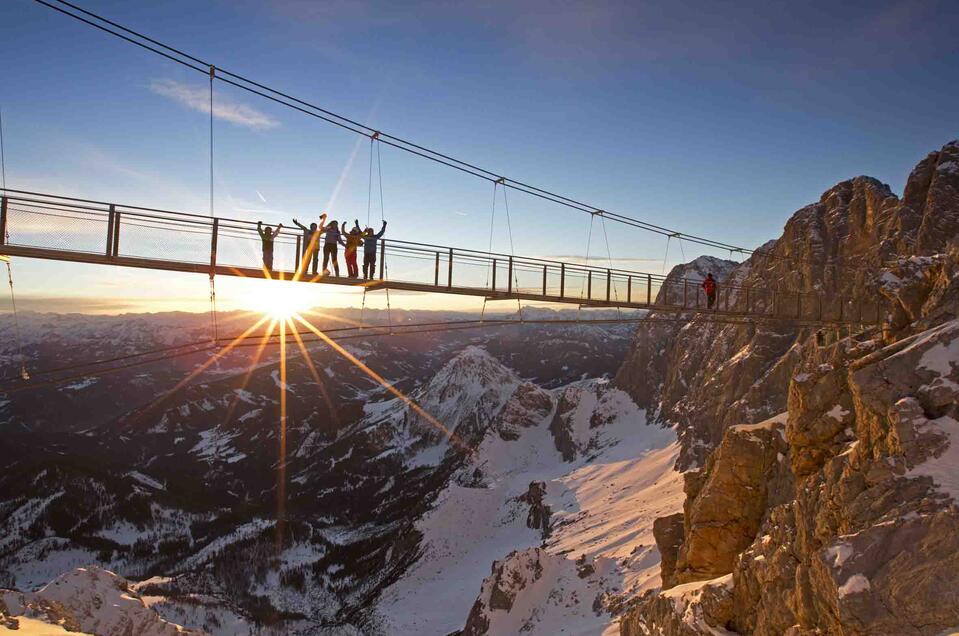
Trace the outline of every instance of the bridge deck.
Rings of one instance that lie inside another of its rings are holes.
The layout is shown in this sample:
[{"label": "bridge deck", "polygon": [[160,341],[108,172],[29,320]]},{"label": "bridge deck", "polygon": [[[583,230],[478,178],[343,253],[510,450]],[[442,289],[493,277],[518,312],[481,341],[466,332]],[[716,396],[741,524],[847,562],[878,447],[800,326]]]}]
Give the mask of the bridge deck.
[{"label": "bridge deck", "polygon": [[494,300],[515,300],[715,315],[808,325],[873,324],[878,321],[879,304],[868,307],[849,299],[755,287],[719,285],[714,309],[707,308],[700,280],[671,280],[649,273],[380,238],[373,280],[296,273],[301,269],[302,233],[285,228],[275,240],[274,270],[267,272],[260,261],[260,241],[253,222],[7,190],[0,200],[0,255],[158,270],[265,279],[270,278],[344,286],[476,296]]}]

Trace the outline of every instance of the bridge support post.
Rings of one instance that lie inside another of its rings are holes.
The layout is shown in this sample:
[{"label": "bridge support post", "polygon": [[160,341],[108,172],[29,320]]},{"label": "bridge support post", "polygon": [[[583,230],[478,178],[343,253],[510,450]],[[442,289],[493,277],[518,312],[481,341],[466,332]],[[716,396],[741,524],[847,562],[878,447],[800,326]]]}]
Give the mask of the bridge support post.
[{"label": "bridge support post", "polygon": [[113,256],[113,238],[116,212],[115,211],[115,206],[111,204],[108,211],[108,221],[105,254],[108,258]]},{"label": "bridge support post", "polygon": [[592,278],[592,271],[588,269],[587,284],[587,296],[586,300],[591,300]]},{"label": "bridge support post", "polygon": [[2,197],[0,200],[0,245],[6,244],[7,217],[8,201],[7,197]]},{"label": "bridge support post", "polygon": [[[214,276],[216,270],[217,254],[219,220],[220,219],[214,218],[213,222],[211,238],[210,267],[210,277]],[[299,237],[297,237],[297,271],[299,268]]]},{"label": "bridge support post", "polygon": [[512,294],[513,282],[513,258],[511,255],[508,260],[508,272],[507,292]]},{"label": "bridge support post", "polygon": [[560,277],[560,286],[559,297],[564,299],[565,287],[565,263],[561,263],[560,270],[561,268]]},{"label": "bridge support post", "polygon": [[496,286],[497,264],[497,259],[492,259],[492,283],[491,290],[494,291],[496,290]]},{"label": "bridge support post", "polygon": [[646,304],[651,306],[651,289],[652,285],[651,278],[651,274],[647,274],[647,287]]},{"label": "bridge support post", "polygon": [[385,254],[385,241],[381,238],[380,251],[379,276],[380,281],[384,280]]},{"label": "bridge support post", "polygon": [[112,252],[111,256],[115,259],[118,255],[119,239],[120,232],[121,212],[114,210],[114,218],[112,246]]},{"label": "bridge support post", "polygon": [[440,253],[437,251],[435,254],[434,277],[434,285],[438,287],[439,285],[440,258]]},{"label": "bridge support post", "polygon": [[[300,270],[302,249],[301,243],[302,237],[297,234],[296,239],[295,255],[294,264],[294,271],[299,274]],[[216,235],[217,228],[218,224],[218,219],[214,219],[214,238]],[[308,266],[308,264],[304,262],[304,268]]]},{"label": "bridge support post", "polygon": [[632,277],[630,274],[627,279],[627,303],[631,303],[631,295],[632,281]]},{"label": "bridge support post", "polygon": [[607,268],[607,276],[606,297],[606,301],[610,303],[611,297],[611,270]]},{"label": "bridge support post", "polygon": [[547,294],[547,265],[544,265],[543,268],[542,291],[542,295],[545,297]]},{"label": "bridge support post", "polygon": [[447,287],[450,288],[452,287],[453,262],[453,248],[450,247],[448,257],[449,255],[448,264],[448,281]]}]

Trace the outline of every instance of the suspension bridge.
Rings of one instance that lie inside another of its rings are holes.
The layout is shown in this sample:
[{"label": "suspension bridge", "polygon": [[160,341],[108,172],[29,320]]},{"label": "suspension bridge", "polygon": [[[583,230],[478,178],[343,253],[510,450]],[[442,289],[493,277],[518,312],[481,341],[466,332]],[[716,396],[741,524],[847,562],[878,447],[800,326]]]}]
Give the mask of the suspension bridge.
[{"label": "suspension bridge", "polygon": [[274,241],[274,268],[268,271],[262,264],[257,225],[250,221],[6,189],[0,197],[0,255],[188,273],[355,287],[369,291],[390,290],[474,296],[489,300],[512,300],[594,307],[634,309],[787,322],[800,326],[873,324],[879,321],[879,305],[864,306],[863,300],[765,287],[718,284],[714,304],[709,308],[701,279],[671,278],[643,272],[384,238],[379,240],[375,276],[366,279],[307,273],[302,232],[282,229]]}]

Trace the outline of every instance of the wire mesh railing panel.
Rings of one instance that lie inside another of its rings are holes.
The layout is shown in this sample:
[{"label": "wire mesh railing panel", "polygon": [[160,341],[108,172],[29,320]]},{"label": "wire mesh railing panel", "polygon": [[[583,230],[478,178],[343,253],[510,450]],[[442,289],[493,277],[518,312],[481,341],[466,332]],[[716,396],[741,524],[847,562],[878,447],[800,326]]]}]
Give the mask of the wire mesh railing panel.
[{"label": "wire mesh railing panel", "polygon": [[543,268],[534,266],[531,264],[518,264],[514,266],[514,278],[513,287],[514,291],[518,293],[543,295]]},{"label": "wire mesh railing panel", "polygon": [[388,279],[407,282],[432,285],[438,284],[445,285],[448,271],[447,259],[437,251],[431,252],[395,247],[387,244],[385,252],[385,266],[388,270]]},{"label": "wire mesh railing panel", "polygon": [[499,260],[494,261],[473,257],[468,257],[454,252],[453,275],[453,285],[457,287],[477,289],[492,292],[504,292],[508,289],[509,273],[509,266],[507,261]]},{"label": "wire mesh railing panel", "polygon": [[210,227],[198,223],[161,221],[153,218],[121,212],[118,216],[118,230],[115,235],[116,241],[114,250],[118,256],[173,261],[184,263],[208,263],[212,236]]},{"label": "wire mesh railing panel", "polygon": [[7,219],[6,230],[9,236],[9,244],[19,246],[72,251],[88,253],[105,254],[107,237],[108,219],[106,211],[74,209],[38,205],[12,200],[7,204]]}]

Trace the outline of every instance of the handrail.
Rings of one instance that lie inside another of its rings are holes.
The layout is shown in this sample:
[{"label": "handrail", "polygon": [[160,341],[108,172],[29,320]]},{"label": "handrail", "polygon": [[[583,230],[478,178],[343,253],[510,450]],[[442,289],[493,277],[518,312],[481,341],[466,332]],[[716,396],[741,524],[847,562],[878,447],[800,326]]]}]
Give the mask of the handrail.
[{"label": "handrail", "polygon": [[[634,270],[485,251],[381,237],[378,251],[380,280],[384,279],[384,263],[388,257],[434,262],[430,285],[456,293],[502,297],[540,298],[546,301],[603,303],[607,305],[692,310],[703,309],[702,279],[678,278]],[[255,221],[211,216],[139,206],[131,206],[50,194],[0,188],[4,205],[4,222],[9,230],[10,211],[88,222],[108,221],[106,255],[110,258],[156,258],[145,256],[142,242],[130,252],[129,242],[121,239],[121,228],[132,227],[200,236],[210,236],[216,245],[216,237],[259,242]],[[864,322],[862,302],[851,305],[852,298],[837,297],[825,298],[820,293],[783,290],[775,287],[725,283],[718,283],[713,305],[705,308],[715,312],[802,319],[806,315],[816,315],[820,321],[824,320],[824,300],[834,307],[838,303],[839,322]],[[296,244],[295,270],[306,266],[300,262],[301,230],[294,228],[285,228],[273,243],[287,248]],[[467,270],[466,277],[458,276],[454,291],[454,261],[459,264],[487,269],[487,281],[481,284],[475,282],[479,269]],[[194,260],[192,252],[170,261],[187,264],[218,262],[206,257]],[[74,253],[95,253],[85,244],[69,246]],[[519,276],[537,275],[536,285],[521,284]],[[636,283],[644,293],[645,301],[634,301],[633,293]],[[390,281],[421,287],[422,281]],[[550,275],[559,277],[559,285],[550,285]],[[154,249],[160,244],[154,238],[147,246]],[[880,306],[877,301],[875,316],[879,319]],[[138,234],[134,240],[143,241],[144,235]],[[49,244],[31,247],[50,249]],[[447,265],[442,276],[440,263]],[[619,298],[624,290],[626,300]]]}]

